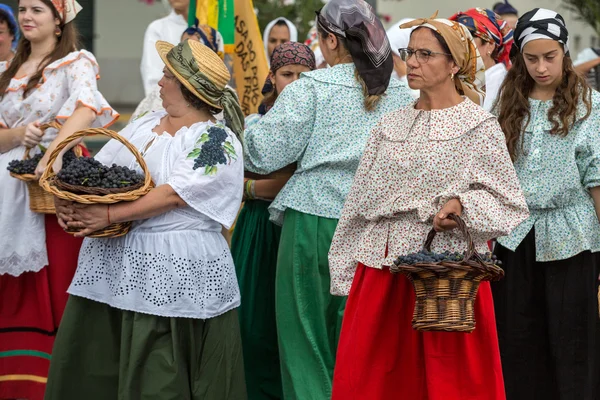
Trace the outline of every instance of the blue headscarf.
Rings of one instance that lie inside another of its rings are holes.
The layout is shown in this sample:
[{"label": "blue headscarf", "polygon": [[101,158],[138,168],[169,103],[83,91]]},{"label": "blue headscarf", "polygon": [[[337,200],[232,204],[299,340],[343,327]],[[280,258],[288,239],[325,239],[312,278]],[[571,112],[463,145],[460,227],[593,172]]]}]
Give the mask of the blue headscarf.
[{"label": "blue headscarf", "polygon": [[17,45],[20,36],[19,27],[16,19],[11,8],[7,5],[3,4],[0,4],[0,13],[4,13],[7,18],[7,22],[10,26],[14,34],[14,38],[12,42],[12,48],[15,49]]}]

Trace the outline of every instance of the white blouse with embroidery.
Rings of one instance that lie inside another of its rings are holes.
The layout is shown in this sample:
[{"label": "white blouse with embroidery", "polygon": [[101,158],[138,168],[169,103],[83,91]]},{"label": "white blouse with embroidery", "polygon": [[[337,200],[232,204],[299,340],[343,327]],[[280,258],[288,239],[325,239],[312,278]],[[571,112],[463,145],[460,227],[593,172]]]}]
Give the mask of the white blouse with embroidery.
[{"label": "white blouse with embroidery", "polygon": [[[332,295],[348,295],[358,261],[367,266],[380,269],[391,265],[398,256],[420,251],[427,233],[431,230],[433,217],[450,198],[458,198],[464,207],[463,216],[479,252],[487,251],[486,241],[509,232],[529,216],[527,206],[505,144],[505,139],[496,118],[466,98],[462,103],[447,109],[428,111],[415,109],[414,104],[386,115],[373,130],[363,156],[336,230],[329,253]],[[432,246],[433,251],[464,251],[467,247],[460,233],[454,231],[438,234]]]},{"label": "white blouse with embroidery", "polygon": [[[70,117],[79,105],[87,107],[95,111],[98,115],[91,127],[107,127],[120,116],[108,103],[97,89],[97,79],[99,79],[99,68],[93,54],[84,50],[71,53],[65,57],[52,63],[44,69],[42,81],[27,97],[23,98],[24,90],[28,82],[29,76],[17,77],[12,79],[0,102],[0,128],[14,128],[24,126],[32,122],[46,123],[56,120],[62,124]],[[29,196],[25,183],[10,176],[7,167],[10,161],[23,158],[25,147],[20,146],[0,155],[0,243],[0,274],[8,274],[16,276],[29,271],[36,272],[42,269],[48,262],[45,236],[44,215],[34,213],[29,210]],[[45,134],[41,144],[46,146],[54,140],[58,133],[55,129],[48,129]],[[0,74],[7,69],[7,63],[0,63]]]},{"label": "white blouse with embroidery", "polygon": [[[163,111],[143,117],[126,127],[120,134],[142,151],[156,186],[167,184],[189,205],[145,220],[136,221],[127,235],[118,238],[100,239],[86,238],[81,249],[77,271],[69,290],[70,294],[101,302],[120,309],[167,317],[212,318],[239,306],[240,296],[233,262],[227,242],[221,233],[221,225],[229,228],[234,222],[241,202],[244,174],[241,144],[229,129],[217,124],[202,122],[180,130],[173,136],[167,133],[158,134],[153,131],[167,113]],[[119,142],[112,140],[94,157],[102,163],[123,165],[141,172],[139,165],[132,154]],[[202,147],[204,143],[217,140],[223,163],[195,168],[197,160],[206,149]],[[223,140],[218,139],[216,131],[223,135]]]}]

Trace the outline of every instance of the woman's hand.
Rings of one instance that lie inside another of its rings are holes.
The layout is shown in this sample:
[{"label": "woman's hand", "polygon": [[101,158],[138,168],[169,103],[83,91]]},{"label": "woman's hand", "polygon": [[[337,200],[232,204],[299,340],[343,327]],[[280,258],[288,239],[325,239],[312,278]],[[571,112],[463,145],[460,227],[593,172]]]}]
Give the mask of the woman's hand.
[{"label": "woman's hand", "polygon": [[433,225],[435,232],[442,232],[454,229],[458,227],[457,223],[451,219],[447,218],[449,214],[455,214],[461,217],[463,208],[460,200],[456,199],[450,199],[442,208],[434,218]]},{"label": "woman's hand", "polygon": [[[36,178],[39,179],[44,172],[47,166],[50,156],[51,151],[48,149],[38,164],[35,171]],[[58,173],[62,167],[63,154],[59,154],[55,161],[53,165],[53,172]]]},{"label": "woman's hand", "polygon": [[84,237],[89,235],[94,232],[104,228],[110,225],[109,216],[109,205],[96,204],[92,205],[87,205],[75,203],[69,207],[72,212],[67,216],[71,218],[71,221],[67,222],[67,227],[73,229],[80,229],[75,235],[75,237]]},{"label": "woman's hand", "polygon": [[40,129],[40,125],[39,121],[38,121],[27,124],[25,127],[21,141],[21,145],[26,146],[24,147],[32,148],[36,146],[41,142],[44,132]]},{"label": "woman's hand", "polygon": [[54,203],[56,211],[57,218],[59,224],[64,231],[68,229],[67,223],[73,221],[73,218],[71,216],[73,212],[72,206],[74,203],[70,201],[59,198],[55,196],[54,199]]}]

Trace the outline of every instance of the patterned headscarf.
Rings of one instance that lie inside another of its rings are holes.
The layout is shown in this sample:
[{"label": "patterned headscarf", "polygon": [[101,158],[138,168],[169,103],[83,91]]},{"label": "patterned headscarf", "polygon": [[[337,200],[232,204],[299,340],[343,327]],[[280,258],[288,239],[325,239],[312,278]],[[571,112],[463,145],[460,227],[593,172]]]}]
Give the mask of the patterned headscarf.
[{"label": "patterned headscarf", "polygon": [[58,12],[64,25],[72,21],[76,16],[82,9],[82,6],[75,0],[52,0],[52,3]]},{"label": "patterned headscarf", "polygon": [[463,12],[459,12],[450,18],[451,21],[456,21],[467,27],[473,36],[478,37],[485,42],[494,43],[498,50],[497,61],[503,63],[508,69],[511,65],[510,58],[510,50],[514,41],[513,32],[506,21],[502,20],[496,13],[489,9],[477,8],[473,8]]},{"label": "patterned headscarf", "polygon": [[271,62],[271,71],[274,73],[280,68],[286,65],[302,65],[306,66],[312,70],[316,68],[315,56],[311,49],[307,46],[298,42],[288,42],[276,47],[272,53]]},{"label": "patterned headscarf", "polygon": [[381,22],[374,12],[370,5],[363,0],[330,0],[317,14],[317,22],[321,28],[328,32],[345,39],[349,50],[359,74],[366,84],[369,95],[379,95],[384,93],[388,87],[393,69],[393,63],[390,45],[385,31]]},{"label": "patterned headscarf", "polygon": [[5,14],[7,20],[7,24],[11,27],[11,31],[14,32],[14,38],[12,42],[12,47],[14,51],[18,42],[20,36],[20,32],[18,24],[12,10],[9,6],[4,4],[0,4],[0,13]]},{"label": "patterned headscarf", "polygon": [[471,100],[477,104],[483,105],[485,97],[485,93],[482,89],[485,85],[485,67],[476,45],[471,34],[467,28],[458,22],[445,19],[436,19],[437,12],[430,18],[425,18],[416,20],[402,25],[401,28],[420,27],[425,27],[433,30],[439,33],[445,40],[449,48],[453,58],[459,69],[458,73],[454,78],[454,82],[457,89]]},{"label": "patterned headscarf", "polygon": [[528,12],[519,18],[515,32],[515,43],[521,53],[525,45],[531,41],[539,39],[550,39],[561,43],[564,47],[566,56],[570,56],[568,44],[568,32],[564,18],[559,14],[554,11],[540,8],[536,8]]}]

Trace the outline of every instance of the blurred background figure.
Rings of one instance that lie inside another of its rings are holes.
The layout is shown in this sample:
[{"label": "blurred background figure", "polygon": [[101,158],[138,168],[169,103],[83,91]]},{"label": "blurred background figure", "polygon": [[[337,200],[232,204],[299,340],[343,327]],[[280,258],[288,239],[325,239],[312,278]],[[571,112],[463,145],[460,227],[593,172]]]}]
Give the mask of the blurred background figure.
[{"label": "blurred background figure", "polygon": [[591,47],[583,50],[579,53],[577,58],[574,62],[575,70],[586,77],[590,86],[597,90],[600,90],[600,48],[591,48]]},{"label": "blurred background figure", "polygon": [[[410,33],[412,32],[412,28],[406,29],[401,29],[400,26],[405,23],[413,21],[413,18],[403,18],[388,29],[386,33],[391,46],[394,65],[394,70],[392,73],[392,78],[398,79],[408,85],[407,79],[406,64],[401,58],[399,53],[399,49],[408,47],[408,45],[410,38]],[[419,97],[419,91],[410,89],[411,95],[415,98]]]},{"label": "blurred background figure", "polygon": [[292,22],[285,18],[281,17],[270,22],[266,27],[263,34],[263,41],[267,58],[267,60],[270,60],[273,52],[276,47],[282,44],[290,41],[295,42],[298,40],[298,34],[296,26]]},{"label": "blurred background figure", "polygon": [[507,22],[510,28],[514,30],[516,26],[519,16],[518,11],[506,0],[503,2],[499,2],[494,5],[493,10],[496,13],[500,16],[500,18]]},{"label": "blurred background figure", "polygon": [[13,13],[10,7],[4,4],[0,4],[0,62],[11,61],[14,56],[14,51],[19,38],[19,31],[17,22]]},{"label": "blurred background figure", "polygon": [[189,5],[189,0],[169,0],[169,4],[172,9],[168,16],[154,21],[147,28],[144,36],[143,47],[143,51],[140,69],[144,88],[144,92],[146,96],[157,86],[158,82],[162,77],[163,64],[156,52],[155,47],[156,42],[160,40],[176,45],[180,42],[182,32],[187,29],[188,25],[187,20]]}]

